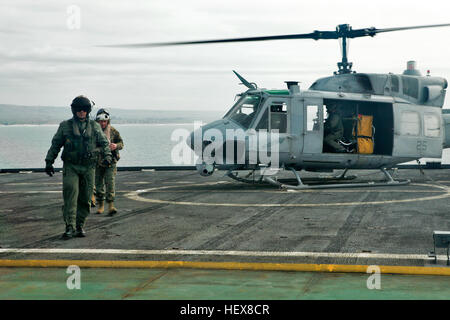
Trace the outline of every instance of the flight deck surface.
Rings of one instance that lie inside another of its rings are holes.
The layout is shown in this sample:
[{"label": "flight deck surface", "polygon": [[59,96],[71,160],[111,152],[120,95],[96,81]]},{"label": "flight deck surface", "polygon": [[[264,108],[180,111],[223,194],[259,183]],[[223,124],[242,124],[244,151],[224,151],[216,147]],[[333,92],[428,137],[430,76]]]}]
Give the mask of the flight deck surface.
[{"label": "flight deck surface", "polygon": [[[116,205],[120,212],[111,218],[106,214],[98,215],[93,207],[85,225],[87,237],[61,240],[64,224],[62,217],[62,179],[60,172],[51,178],[40,172],[0,173],[0,299],[447,299],[449,295],[450,269],[447,265],[446,249],[438,249],[436,262],[427,255],[433,248],[433,230],[450,230],[450,171],[446,169],[425,170],[423,175],[418,169],[400,169],[393,175],[399,179],[412,179],[411,184],[403,186],[285,191],[269,185],[243,184],[225,177],[221,171],[210,177],[201,177],[194,171],[118,171]],[[72,264],[82,269],[82,290],[67,290],[66,285],[66,268]],[[380,290],[368,290],[369,266],[376,266],[383,275]],[[379,171],[350,171],[358,176],[357,183],[384,179]],[[319,174],[301,173],[306,178]]]},{"label": "flight deck surface", "polygon": [[[64,229],[61,210],[62,202],[61,172],[51,178],[42,173],[8,173],[0,175],[0,259],[142,260],[149,261],[180,261],[282,263],[410,266],[446,266],[445,250],[439,250],[437,263],[426,255],[433,249],[433,230],[450,230],[450,170],[426,170],[424,175],[417,169],[401,169],[396,174],[397,178],[411,178],[411,184],[402,186],[290,191],[281,190],[271,186],[244,184],[228,179],[220,171],[210,177],[201,177],[194,171],[119,171],[117,177],[117,196],[116,203],[119,213],[111,218],[107,214],[97,215],[93,207],[85,227],[87,238],[60,239]],[[350,171],[359,176],[358,181],[378,180],[384,178],[378,171]],[[305,176],[318,175],[308,172]]]}]

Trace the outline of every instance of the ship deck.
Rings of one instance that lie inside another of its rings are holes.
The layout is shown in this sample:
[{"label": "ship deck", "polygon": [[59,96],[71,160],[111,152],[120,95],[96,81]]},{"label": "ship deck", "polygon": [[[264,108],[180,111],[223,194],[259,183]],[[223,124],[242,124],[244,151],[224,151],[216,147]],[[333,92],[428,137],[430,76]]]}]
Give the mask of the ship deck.
[{"label": "ship deck", "polygon": [[[438,249],[437,262],[427,255],[433,248],[433,230],[450,230],[450,171],[446,169],[424,170],[424,175],[417,169],[403,169],[396,172],[398,179],[412,179],[410,185],[402,186],[286,191],[271,186],[244,184],[228,179],[220,171],[209,177],[201,177],[194,171],[164,170],[118,171],[116,203],[119,213],[113,217],[96,214],[93,207],[85,227],[87,237],[61,240],[65,225],[62,219],[62,174],[58,173],[52,178],[40,172],[0,173],[0,277],[10,274],[7,268],[62,267],[74,263],[83,267],[120,268],[167,270],[199,269],[208,270],[245,270],[249,272],[298,271],[315,272],[364,273],[368,265],[381,266],[381,272],[395,274],[450,275],[445,249]],[[357,182],[383,179],[383,175],[377,171],[359,170],[350,173],[358,175]],[[306,177],[318,174],[301,172]]]}]

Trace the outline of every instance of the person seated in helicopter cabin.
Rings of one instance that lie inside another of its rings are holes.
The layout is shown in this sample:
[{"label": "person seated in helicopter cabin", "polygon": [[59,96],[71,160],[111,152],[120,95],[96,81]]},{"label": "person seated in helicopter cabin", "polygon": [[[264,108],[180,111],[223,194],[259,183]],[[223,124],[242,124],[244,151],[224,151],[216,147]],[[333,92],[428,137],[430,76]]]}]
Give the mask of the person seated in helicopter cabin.
[{"label": "person seated in helicopter cabin", "polygon": [[331,152],[339,153],[343,153],[348,152],[338,141],[343,139],[344,135],[344,129],[341,115],[336,104],[332,103],[327,105],[328,116],[325,122],[324,127],[324,144],[325,150],[331,150]]}]

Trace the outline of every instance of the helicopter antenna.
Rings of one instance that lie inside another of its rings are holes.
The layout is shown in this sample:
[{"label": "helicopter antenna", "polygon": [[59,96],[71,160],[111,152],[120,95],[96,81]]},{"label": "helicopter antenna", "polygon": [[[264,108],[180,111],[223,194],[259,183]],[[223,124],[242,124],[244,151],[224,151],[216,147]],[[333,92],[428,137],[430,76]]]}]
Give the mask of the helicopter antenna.
[{"label": "helicopter antenna", "polygon": [[252,89],[257,89],[257,88],[256,84],[248,82],[245,78],[243,78],[240,74],[233,70],[233,73],[241,80],[242,84],[246,86],[247,88]]},{"label": "helicopter antenna", "polygon": [[[173,42],[146,43],[111,45],[101,46],[105,47],[138,48],[185,45],[221,43],[240,42],[262,41],[277,40],[302,39],[324,40],[331,39],[341,39],[342,58],[340,62],[338,62],[338,70],[334,74],[347,74],[352,72],[352,62],[348,62],[347,51],[349,39],[368,36],[373,37],[379,33],[416,29],[442,27],[450,26],[450,23],[446,24],[425,25],[417,26],[401,27],[378,29],[374,27],[359,29],[354,29],[348,24],[344,24],[338,25],[334,31],[315,31],[311,33],[301,34],[280,35],[255,37],[235,38],[191,41]],[[251,84],[246,81],[243,81],[244,85]],[[239,79],[244,79],[235,72]]]}]

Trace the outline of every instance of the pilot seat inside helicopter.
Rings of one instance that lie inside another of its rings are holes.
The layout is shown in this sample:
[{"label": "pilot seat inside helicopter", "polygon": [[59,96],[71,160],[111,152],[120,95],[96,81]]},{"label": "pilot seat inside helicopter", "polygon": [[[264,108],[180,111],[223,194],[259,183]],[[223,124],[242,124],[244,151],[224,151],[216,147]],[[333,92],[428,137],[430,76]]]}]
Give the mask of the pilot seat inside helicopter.
[{"label": "pilot seat inside helicopter", "polygon": [[[324,134],[323,153],[350,153],[367,154],[392,155],[393,140],[392,131],[393,125],[392,106],[391,104],[357,101],[329,100],[325,99],[324,105],[327,115],[324,124]],[[330,129],[330,121],[333,116],[333,124],[334,128]],[[380,140],[380,144],[375,142]]]}]

